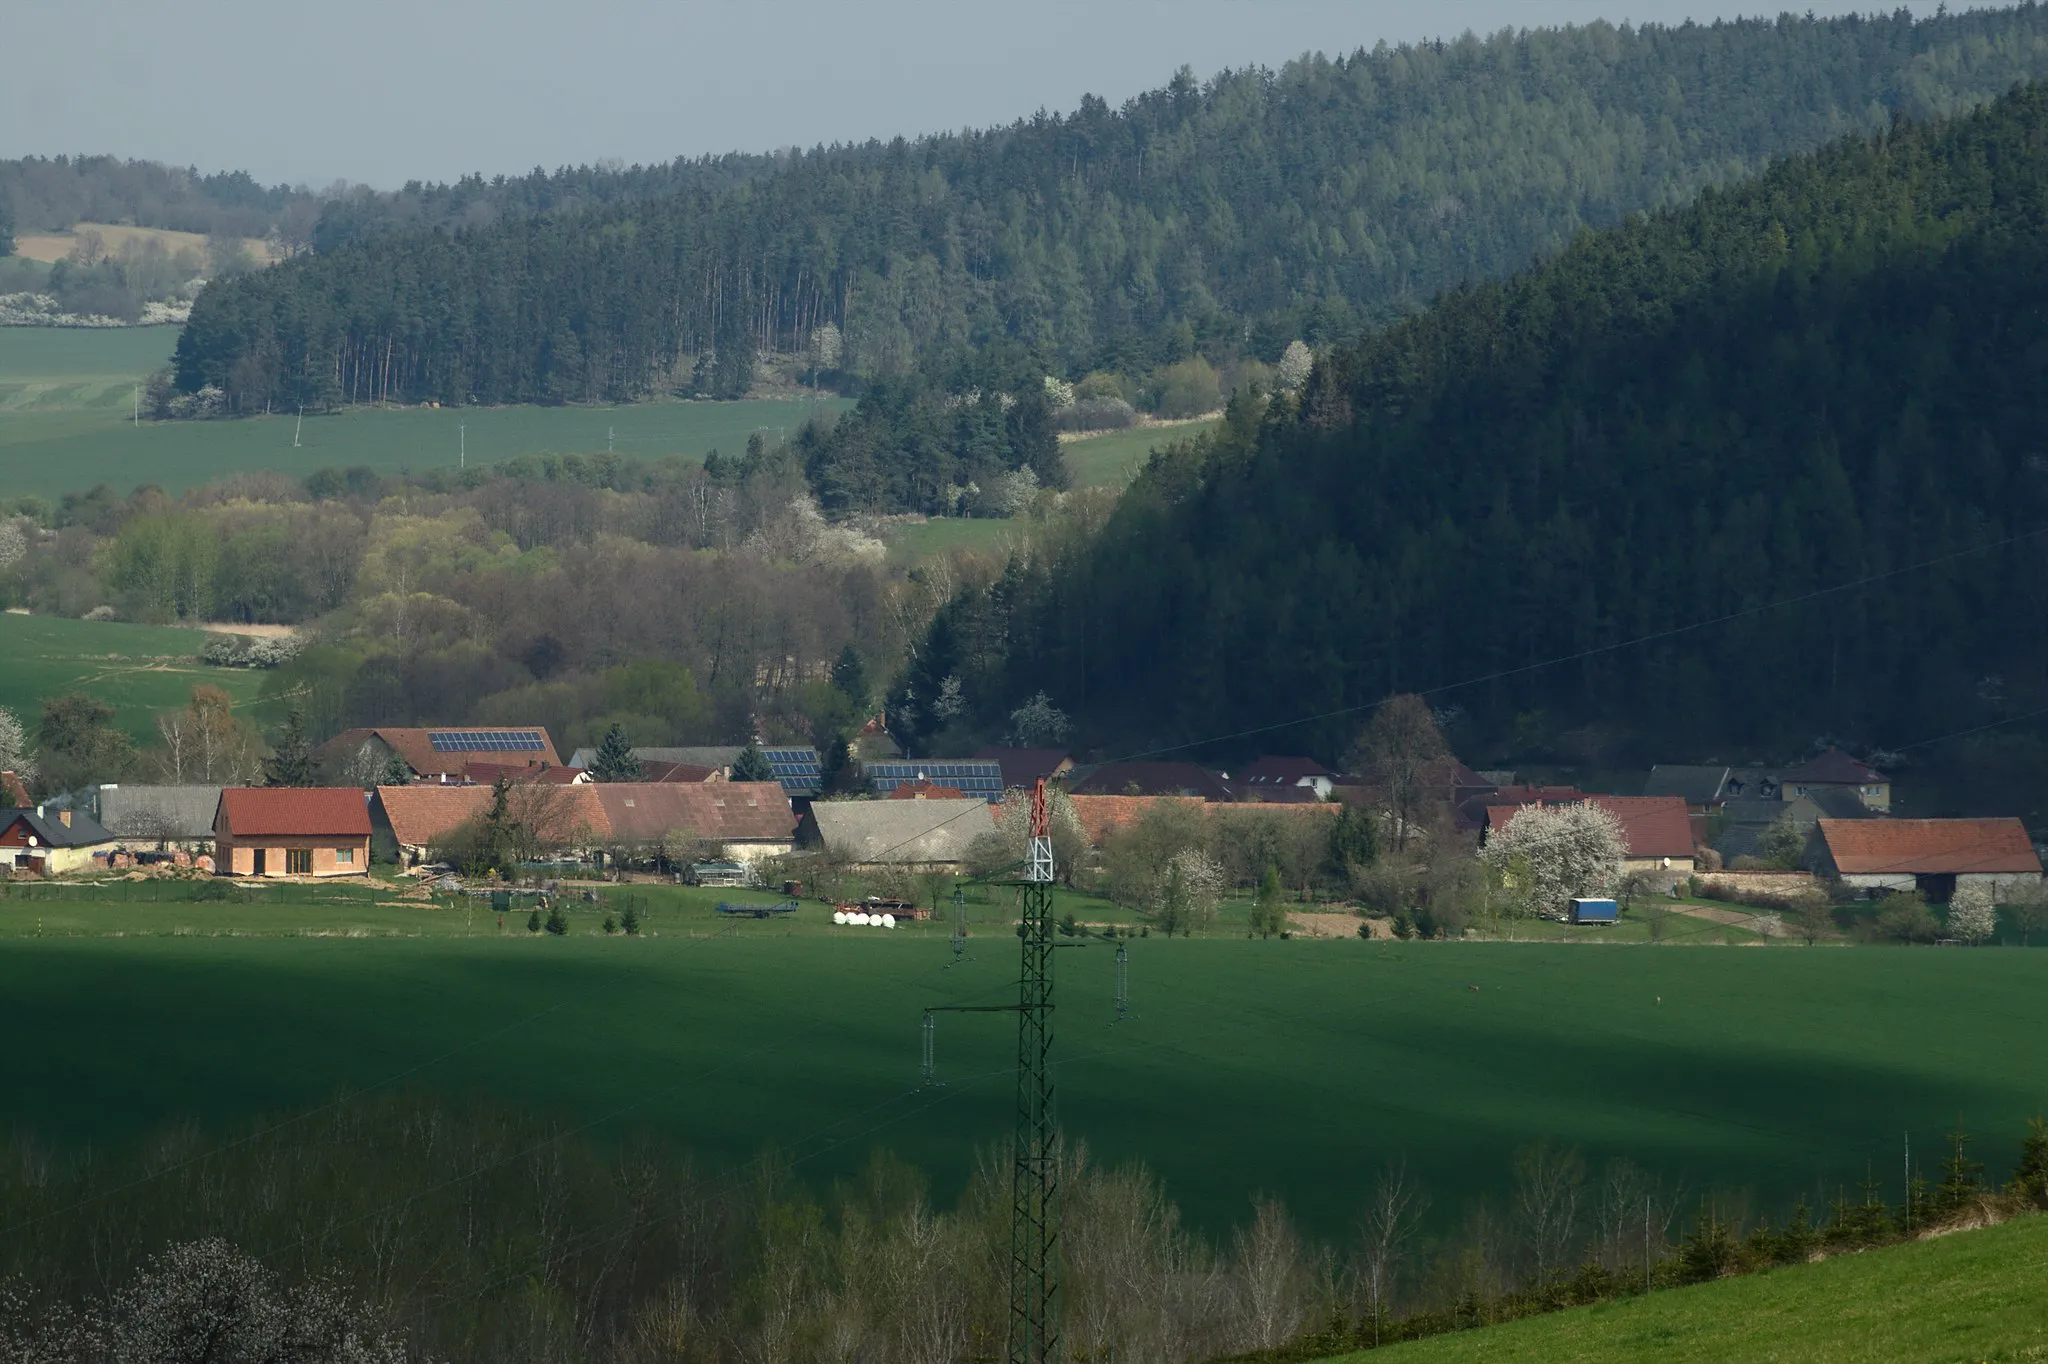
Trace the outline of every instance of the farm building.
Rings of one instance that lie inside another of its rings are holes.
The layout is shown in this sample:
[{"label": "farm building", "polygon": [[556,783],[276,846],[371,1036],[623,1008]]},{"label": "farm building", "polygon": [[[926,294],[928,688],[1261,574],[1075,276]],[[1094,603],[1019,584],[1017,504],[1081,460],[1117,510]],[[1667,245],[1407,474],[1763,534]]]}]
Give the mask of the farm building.
[{"label": "farm building", "polygon": [[97,788],[98,820],[129,850],[170,849],[198,852],[210,846],[222,787],[218,785],[152,785],[104,784]]},{"label": "farm building", "polygon": [[2022,882],[2040,882],[2044,868],[2023,824],[2016,818],[1966,819],[1885,819],[1843,820],[1820,818],[1809,840],[1807,856],[1810,870],[1868,894],[1917,889],[1936,902],[1947,901],[1959,885],[1983,885],[1999,896]]},{"label": "farm building", "polygon": [[1692,812],[1702,814],[1714,812],[1731,798],[1730,785],[1734,773],[1727,765],[1681,765],[1661,764],[1652,767],[1642,793],[1646,797],[1673,796],[1683,799]]},{"label": "farm building", "polygon": [[299,788],[229,788],[222,789],[213,827],[217,869],[226,876],[324,876],[367,875],[372,828],[365,792],[355,787]]},{"label": "farm building", "polygon": [[889,801],[819,801],[805,813],[798,830],[798,842],[805,847],[822,849],[856,867],[902,867],[923,871],[957,871],[965,866],[973,840],[993,829],[995,808],[982,798],[971,797],[960,799]]},{"label": "farm building", "polygon": [[32,875],[60,875],[92,868],[96,853],[102,855],[114,849],[114,837],[99,822],[83,812],[36,807],[0,809],[0,869]]},{"label": "farm building", "polygon": [[470,784],[491,786],[501,779],[517,783],[533,783],[555,785],[587,784],[591,779],[587,772],[570,766],[534,766],[489,762],[471,762],[464,767],[463,780]]},{"label": "farm building", "polygon": [[1830,748],[1821,755],[1784,772],[1779,782],[1781,798],[1789,801],[1802,796],[1814,796],[1824,791],[1853,791],[1863,804],[1877,812],[1888,813],[1891,807],[1891,781],[1889,777],[1838,749]]},{"label": "farm building", "polygon": [[[534,825],[540,840],[579,856],[616,854],[689,839],[722,846],[728,858],[750,861],[791,851],[796,817],[778,783],[708,783],[619,783],[520,788],[509,795],[510,817]],[[377,787],[374,811],[380,846],[388,839],[402,863],[418,864],[457,826],[490,810],[492,787]]]},{"label": "farm building", "polygon": [[904,761],[877,761],[862,764],[862,775],[872,795],[887,798],[904,785],[953,787],[960,795],[978,796],[992,803],[1000,803],[1005,793],[1005,778],[1001,764],[994,760],[921,759]]},{"label": "farm building", "polygon": [[330,777],[354,781],[366,786],[383,780],[393,758],[403,762],[411,780],[441,783],[462,783],[472,763],[519,769],[553,768],[563,766],[544,728],[534,727],[484,728],[459,727],[370,727],[345,730],[315,750],[316,758]]}]

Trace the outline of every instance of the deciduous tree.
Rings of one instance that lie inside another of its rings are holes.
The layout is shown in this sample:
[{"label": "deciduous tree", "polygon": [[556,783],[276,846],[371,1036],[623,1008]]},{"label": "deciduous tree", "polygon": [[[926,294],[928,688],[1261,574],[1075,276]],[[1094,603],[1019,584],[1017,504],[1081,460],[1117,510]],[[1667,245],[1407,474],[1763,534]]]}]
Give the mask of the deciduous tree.
[{"label": "deciduous tree", "polygon": [[1353,747],[1351,761],[1355,771],[1377,790],[1390,815],[1396,850],[1405,851],[1432,784],[1442,775],[1442,765],[1449,759],[1449,748],[1428,705],[1420,696],[1407,694],[1391,697],[1379,705]]}]

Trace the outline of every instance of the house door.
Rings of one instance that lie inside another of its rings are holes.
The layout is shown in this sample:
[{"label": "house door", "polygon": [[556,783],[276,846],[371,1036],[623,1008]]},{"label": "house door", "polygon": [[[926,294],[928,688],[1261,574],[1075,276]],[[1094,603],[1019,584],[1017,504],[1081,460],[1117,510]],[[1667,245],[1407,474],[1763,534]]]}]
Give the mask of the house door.
[{"label": "house door", "polygon": [[267,874],[267,849],[258,847],[252,851],[252,864],[253,874],[259,876]]}]

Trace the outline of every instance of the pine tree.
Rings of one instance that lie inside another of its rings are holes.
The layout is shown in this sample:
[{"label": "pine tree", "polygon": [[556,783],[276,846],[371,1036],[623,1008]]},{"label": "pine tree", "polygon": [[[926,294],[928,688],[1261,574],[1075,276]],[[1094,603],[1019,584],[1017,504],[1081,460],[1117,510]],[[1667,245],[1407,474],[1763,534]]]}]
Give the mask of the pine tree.
[{"label": "pine tree", "polygon": [[857,716],[865,720],[867,716],[867,708],[872,704],[872,688],[865,662],[853,643],[847,643],[832,670],[832,685],[852,702]]},{"label": "pine tree", "polygon": [[629,900],[624,907],[618,923],[626,936],[636,936],[640,933],[641,923],[635,902]]},{"label": "pine tree", "polygon": [[566,936],[569,930],[568,923],[559,906],[555,905],[550,907],[550,911],[542,926],[546,932],[557,937]]},{"label": "pine tree", "polygon": [[263,764],[265,784],[274,787],[311,787],[317,782],[317,769],[304,729],[302,712],[296,707],[291,710],[272,754]]},{"label": "pine tree", "polygon": [[529,915],[526,926],[529,933],[538,933],[542,931],[543,925],[539,909],[535,908]]},{"label": "pine tree", "polygon": [[1942,1177],[1934,1192],[1931,1208],[1937,1216],[1953,1216],[1970,1206],[1984,1191],[1982,1164],[1969,1158],[1966,1150],[1970,1139],[1959,1123],[1957,1129],[1948,1134],[1950,1153],[1942,1164]]},{"label": "pine tree", "polygon": [[2028,1131],[2022,1142],[2020,1157],[2010,1188],[2012,1194],[2038,1208],[2048,1208],[2048,1123],[2038,1116],[2030,1120]]},{"label": "pine tree", "polygon": [[731,780],[738,782],[764,782],[777,780],[758,741],[752,739],[732,763]]},{"label": "pine tree", "polygon": [[402,757],[394,754],[387,760],[382,776],[381,784],[396,786],[408,785],[411,781],[411,770]]},{"label": "pine tree", "polygon": [[1286,929],[1286,915],[1283,890],[1277,868],[1269,863],[1260,880],[1252,912],[1252,928],[1266,939]]},{"label": "pine tree", "polygon": [[603,737],[591,771],[593,781],[606,783],[639,781],[642,776],[641,764],[631,751],[631,747],[620,725],[613,722]]}]

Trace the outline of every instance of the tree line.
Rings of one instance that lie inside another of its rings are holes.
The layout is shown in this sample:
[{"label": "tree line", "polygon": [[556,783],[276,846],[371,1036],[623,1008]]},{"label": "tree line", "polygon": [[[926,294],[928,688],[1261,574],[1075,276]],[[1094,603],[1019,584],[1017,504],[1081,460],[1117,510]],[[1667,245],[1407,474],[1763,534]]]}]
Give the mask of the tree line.
[{"label": "tree line", "polygon": [[[464,403],[615,401],[671,390],[732,397],[747,390],[757,354],[803,355],[828,325],[843,346],[834,380],[900,375],[957,354],[1026,353],[1039,374],[1146,373],[1199,354],[1218,364],[1241,352],[1272,363],[1293,339],[1336,345],[1465,281],[1503,274],[1566,244],[1580,228],[1683,200],[1791,152],[1888,119],[1967,107],[2048,68],[2048,14],[2034,4],[1929,17],[1891,16],[1518,31],[1224,73],[1203,84],[1187,72],[1114,110],[1102,99],[986,131],[618,173],[588,171],[406,199],[447,201],[446,230],[339,226],[319,254],[205,292],[179,342],[176,381],[185,392],[218,387],[230,412],[390,401]],[[542,212],[459,211],[497,196]]]},{"label": "tree line", "polygon": [[1557,260],[1508,280],[1454,291],[1429,311],[1325,356],[1298,399],[1241,396],[1215,434],[1156,455],[1095,540],[1019,557],[999,579],[956,594],[918,646],[896,704],[920,705],[950,680],[963,732],[993,730],[1016,701],[1043,688],[1088,731],[1149,747],[1256,729],[1258,744],[1333,753],[1362,709],[1397,691],[1428,691],[1460,747],[1571,761],[1802,747],[1823,733],[1894,747],[2001,721],[2038,705],[2048,679],[2040,537],[2048,526],[2048,467],[2041,454],[2048,178],[2036,149],[2048,131],[2048,92],[2035,85],[1972,115],[1848,139],[1677,209],[1581,236]]},{"label": "tree line", "polygon": [[[642,1139],[601,1145],[584,1133],[487,1110],[385,1098],[252,1126],[218,1147],[187,1125],[130,1154],[76,1151],[11,1136],[0,1201],[15,1231],[0,1250],[0,1342],[10,1359],[65,1364],[115,1357],[287,1357],[317,1364],[396,1364],[415,1359],[702,1361],[837,1356],[941,1364],[999,1353],[1007,1310],[1008,1167],[987,1151],[952,1207],[938,1205],[924,1173],[878,1151],[860,1172],[817,1187],[795,1163],[770,1158],[726,1168]],[[1189,1225],[1157,1177],[1139,1164],[1105,1165],[1077,1141],[1062,1149],[1062,1341],[1079,1358],[1178,1364],[1229,1357],[1303,1361],[1877,1246],[2048,1209],[2048,1130],[2037,1120],[2023,1137],[2011,1180],[1995,1186],[1960,1129],[1914,1173],[1899,1202],[1872,1179],[1768,1217],[1742,1195],[1691,1195],[1624,1157],[1594,1164],[1576,1150],[1543,1145],[1516,1152],[1499,1198],[1466,1204],[1462,1220],[1433,1214],[1431,1193],[1399,1159],[1360,1171],[1368,1191],[1349,1234],[1319,1245],[1276,1199],[1257,1199],[1245,1221],[1217,1235]],[[62,1215],[84,1200],[107,1208],[104,1219]]]}]

